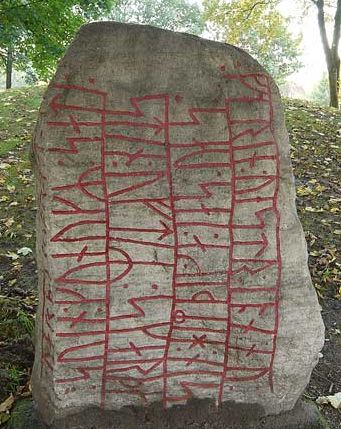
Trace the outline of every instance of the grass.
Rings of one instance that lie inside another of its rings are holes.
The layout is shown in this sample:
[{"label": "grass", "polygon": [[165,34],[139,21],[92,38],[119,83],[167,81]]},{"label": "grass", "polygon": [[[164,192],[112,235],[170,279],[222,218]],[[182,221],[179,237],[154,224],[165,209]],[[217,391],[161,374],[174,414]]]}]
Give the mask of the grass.
[{"label": "grass", "polygon": [[303,102],[299,100],[285,100],[286,121],[291,143],[291,155],[296,182],[297,200],[298,213],[303,226],[308,244],[309,258],[309,264],[315,288],[322,299],[325,295],[341,299],[341,258],[337,251],[341,246],[341,191],[340,187],[341,165],[341,112],[335,109],[319,107],[311,103]]},{"label": "grass", "polygon": [[27,375],[27,370],[11,364],[6,365],[6,369],[8,373],[8,383],[6,387],[9,392],[14,393],[18,390],[21,384],[21,382],[24,376]]},{"label": "grass", "polygon": [[15,393],[21,385],[27,381],[33,355],[33,349],[31,339],[34,327],[34,316],[37,304],[36,277],[36,268],[33,254],[24,255],[16,253],[24,247],[34,250],[35,210],[34,186],[29,157],[29,147],[44,87],[29,87],[7,91],[0,92],[0,376],[0,401],[11,393]]},{"label": "grass", "polygon": [[21,143],[19,139],[8,139],[2,143],[0,149],[0,156],[4,155],[9,152],[12,151]]},{"label": "grass", "polygon": [[13,340],[17,340],[26,335],[32,335],[34,326],[34,319],[33,314],[29,312],[20,304],[16,298],[12,298],[7,296],[0,296],[0,318],[1,322],[0,341],[5,342],[9,339]]}]

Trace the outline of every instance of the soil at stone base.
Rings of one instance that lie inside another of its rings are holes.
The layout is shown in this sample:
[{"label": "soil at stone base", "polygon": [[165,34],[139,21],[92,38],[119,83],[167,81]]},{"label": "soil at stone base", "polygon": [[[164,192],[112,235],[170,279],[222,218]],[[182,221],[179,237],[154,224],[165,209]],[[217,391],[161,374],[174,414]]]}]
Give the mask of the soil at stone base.
[{"label": "soil at stone base", "polygon": [[[341,316],[341,302],[334,299],[326,298],[322,302],[322,314],[326,329],[326,339],[321,358],[318,364],[314,369],[312,375],[309,385],[306,390],[305,397],[314,400],[319,396],[332,395],[337,392],[341,392],[341,336],[340,332]],[[341,429],[341,409],[337,410],[329,406],[324,405],[320,409],[332,429]]]},{"label": "soil at stone base", "polygon": [[[323,317],[326,327],[326,341],[321,358],[312,375],[311,381],[304,394],[307,399],[315,400],[319,396],[331,395],[341,390],[341,293],[339,289],[341,260],[335,249],[340,248],[340,212],[341,190],[339,185],[341,160],[336,157],[336,144],[340,143],[340,135],[334,131],[341,129],[341,112],[309,105],[300,101],[286,101],[287,122],[293,153],[292,157],[295,171],[298,196],[298,210],[306,235],[310,257],[309,263],[314,284],[320,296]],[[5,110],[0,112],[1,117],[7,115],[7,130],[13,126],[13,130],[4,135],[0,125],[0,141],[10,145],[9,151],[0,152],[0,314],[0,403],[26,383],[26,392],[34,356],[32,340],[32,323],[37,304],[37,281],[35,261],[31,254],[17,256],[17,250],[21,248],[34,249],[34,228],[35,202],[32,196],[32,178],[27,153],[27,149],[41,96],[42,89],[28,88],[20,91],[6,92]],[[341,429],[341,412],[334,409],[329,405],[321,405],[320,409],[332,429]],[[19,143],[10,139],[14,134]],[[17,123],[18,118],[25,119]]]}]

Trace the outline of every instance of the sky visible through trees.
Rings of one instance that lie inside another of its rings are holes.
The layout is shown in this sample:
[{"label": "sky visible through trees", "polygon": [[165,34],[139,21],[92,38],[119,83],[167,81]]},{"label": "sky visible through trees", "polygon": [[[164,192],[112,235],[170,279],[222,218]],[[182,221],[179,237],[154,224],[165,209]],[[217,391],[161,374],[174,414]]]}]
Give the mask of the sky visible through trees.
[{"label": "sky visible through trees", "polygon": [[[283,16],[296,18],[289,24],[289,29],[295,34],[302,33],[301,49],[302,49],[301,61],[303,65],[299,71],[290,76],[289,80],[300,86],[307,92],[312,91],[322,78],[326,71],[326,67],[324,55],[317,23],[317,13],[314,6],[310,8],[302,19],[302,6],[303,0],[282,0],[279,5],[278,9]],[[192,0],[190,2],[202,6],[202,0]],[[328,23],[327,28],[330,34],[332,28],[332,23]],[[205,31],[204,36],[211,39],[212,35]]]}]

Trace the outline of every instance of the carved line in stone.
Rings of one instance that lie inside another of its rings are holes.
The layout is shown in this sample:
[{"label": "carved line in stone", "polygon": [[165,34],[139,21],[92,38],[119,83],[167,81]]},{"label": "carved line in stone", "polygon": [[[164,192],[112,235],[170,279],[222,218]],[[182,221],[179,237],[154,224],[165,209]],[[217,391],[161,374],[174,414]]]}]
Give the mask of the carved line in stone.
[{"label": "carved line in stone", "polygon": [[[245,135],[257,138],[272,132],[272,104],[268,78],[262,74],[225,75],[225,79],[234,79],[258,95],[254,97],[238,97],[225,100],[225,106],[217,108],[188,108],[188,121],[171,121],[169,117],[170,97],[167,93],[130,98],[132,110],[108,110],[106,92],[75,85],[57,84],[55,88],[61,91],[80,91],[96,96],[101,101],[97,108],[62,103],[62,93],[57,93],[49,104],[57,115],[68,112],[68,121],[50,121],[49,126],[69,128],[76,136],[66,138],[65,145],[35,150],[47,156],[77,156],[86,145],[100,145],[101,164],[89,166],[76,181],[48,189],[58,207],[52,210],[52,216],[76,218],[70,223],[66,223],[50,241],[70,243],[80,250],[50,255],[55,261],[69,259],[72,267],[60,275],[43,287],[42,348],[42,362],[51,370],[57,365],[74,365],[75,377],[59,378],[58,383],[72,384],[91,379],[93,373],[101,374],[101,406],[106,407],[108,395],[123,394],[138,396],[145,403],[152,397],[162,394],[165,406],[175,402],[182,403],[192,395],[194,390],[207,389],[214,392],[218,402],[223,401],[225,388],[234,389],[234,384],[256,380],[266,375],[273,390],[272,368],[276,345],[281,261],[280,257],[278,196],[279,172],[278,147],[273,137],[248,145],[238,144]],[[132,296],[126,300],[133,311],[112,316],[111,294],[113,287],[126,277],[130,271],[140,265],[173,269],[172,283],[167,294],[157,294],[158,284],[151,285],[156,295]],[[170,132],[172,128],[205,126],[201,114],[225,114],[229,134],[218,141],[207,141],[184,144],[171,143]],[[140,204],[161,217],[156,228],[133,227],[116,227],[110,211],[113,206]],[[219,179],[197,184],[198,193],[192,194],[180,193],[174,189],[174,172],[188,169],[226,169],[232,173],[229,181]],[[115,243],[173,250],[173,262],[135,260]],[[119,156],[125,157],[128,169],[133,168],[136,159],[166,160],[166,169],[121,172],[107,171],[107,161]],[[260,103],[269,107],[269,117],[265,119],[248,118],[237,120],[230,118],[234,103]],[[145,316],[144,303],[166,301],[171,315],[158,323],[139,324]],[[74,316],[55,316],[49,308],[60,306],[67,310],[88,303],[104,304],[105,314],[99,317],[88,316],[86,309]],[[277,276],[276,284],[245,288],[238,282],[238,276],[244,274],[255,276],[274,268]],[[71,346],[59,354],[55,363],[51,337],[53,333],[58,337],[71,338],[89,337],[88,342],[79,346]],[[203,268],[207,252],[214,250],[229,254],[225,270],[207,271]],[[275,215],[276,253],[275,258],[265,259],[268,243],[264,217],[267,213]],[[254,332],[270,337],[273,347],[264,350],[255,344],[244,346],[238,343],[238,335]],[[135,191],[149,187],[163,179],[167,179],[169,195],[155,197],[130,197]],[[273,311],[274,322],[273,329],[262,329],[254,318],[236,324],[234,314],[242,315],[256,309],[260,319]],[[112,348],[116,334],[140,332],[151,344],[137,345],[131,339],[128,347]],[[186,305],[199,308],[203,305],[224,306],[226,317],[190,313]],[[251,204],[258,223],[244,223],[240,218],[235,222],[236,209],[242,204]],[[231,204],[224,201],[220,207],[210,207],[209,200],[221,186],[231,189]],[[273,299],[256,304],[234,301],[239,294],[247,293],[252,296],[264,292],[272,293]],[[143,138],[106,130],[121,127],[153,131],[155,138]],[[163,104],[163,117],[146,118],[142,104],[155,102]],[[133,153],[123,150],[109,150],[110,142],[117,141],[147,145]],[[134,184],[114,190],[108,190],[111,178],[123,178],[128,176],[137,180]],[[276,173],[253,174],[253,168],[263,159],[276,165]],[[260,239],[248,241],[234,239],[237,230],[260,230]],[[96,209],[82,206],[72,200],[72,192],[81,193],[85,199],[98,201]],[[220,157],[229,157],[229,161],[215,162],[193,162],[193,157],[216,153]],[[209,344],[224,348],[223,356],[207,358],[200,356]],[[249,365],[229,364],[233,352],[251,359]],[[213,228],[214,240],[208,243],[201,238],[201,228]],[[252,356],[270,356],[266,366],[252,366]],[[172,396],[169,386],[170,379],[176,380],[184,395]],[[178,298],[179,290],[202,287],[188,299]],[[137,326],[113,328],[112,322],[131,319]],[[234,256],[239,248],[254,249],[254,257]],[[77,112],[87,112],[95,115],[95,121],[78,120]],[[192,229],[191,241],[182,245],[179,233]],[[81,137],[83,129],[98,129],[98,137]],[[160,392],[148,391],[148,384],[160,379]],[[227,299],[215,299],[215,288],[224,288]],[[274,155],[258,155],[258,150],[274,147]],[[227,219],[218,223],[208,218],[217,212]],[[96,279],[87,276],[95,266],[102,275]],[[103,226],[103,234],[91,236],[91,228]],[[199,249],[203,259],[199,260],[190,255],[191,249]],[[149,147],[163,147],[164,154],[145,151]],[[207,376],[207,382],[193,382],[193,375]],[[144,358],[143,354],[149,351],[159,351],[156,358]],[[103,250],[91,251],[91,242],[100,242]],[[97,354],[83,356],[76,353],[93,348]],[[204,215],[208,220],[189,220],[193,214]],[[78,228],[90,226],[86,235],[79,235]],[[94,288],[98,288],[98,298],[86,295]],[[220,242],[220,233],[228,232],[229,240]],[[237,186],[255,180],[258,184],[243,188]],[[185,154],[177,157],[178,148],[190,149]],[[251,149],[254,153],[241,158],[238,154]],[[79,215],[97,216],[86,220],[76,220]],[[215,323],[215,328],[204,328],[204,321]],[[239,175],[238,165],[245,165],[246,171]],[[141,233],[145,238],[132,238],[131,233]],[[196,206],[184,207],[182,202],[194,202]],[[181,356],[183,346],[187,347],[188,355]],[[96,258],[96,262],[83,263],[90,258]],[[89,362],[97,362],[96,366],[89,366]],[[177,370],[171,370],[175,361]],[[119,273],[112,274],[120,266]],[[83,271],[84,278],[77,276]],[[126,357],[114,359],[115,355]]]}]

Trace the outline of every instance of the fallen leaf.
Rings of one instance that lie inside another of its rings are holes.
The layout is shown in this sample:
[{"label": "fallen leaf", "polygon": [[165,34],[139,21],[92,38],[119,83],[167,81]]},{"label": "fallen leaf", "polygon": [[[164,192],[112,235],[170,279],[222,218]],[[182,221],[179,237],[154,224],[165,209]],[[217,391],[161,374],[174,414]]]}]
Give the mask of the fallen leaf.
[{"label": "fallen leaf", "polygon": [[19,259],[19,255],[16,253],[12,252],[8,252],[6,255],[7,257],[12,259],[13,261]]},{"label": "fallen leaf", "polygon": [[13,395],[10,395],[5,401],[0,404],[0,413],[3,413],[9,411],[12,407],[14,403],[14,399]]},{"label": "fallen leaf", "polygon": [[298,188],[297,186],[296,192],[298,196],[306,196],[312,194],[312,193],[311,189],[303,186],[299,186]]},{"label": "fallen leaf", "polygon": [[321,396],[316,399],[316,403],[324,405],[325,404],[329,404],[329,403],[336,409],[340,409],[341,407],[341,392],[337,392],[336,394],[328,396]]},{"label": "fallen leaf", "polygon": [[14,223],[15,222],[13,217],[9,218],[4,221],[5,226],[8,228],[10,228]]},{"label": "fallen leaf", "polygon": [[17,250],[17,254],[21,255],[26,256],[31,253],[32,253],[32,249],[31,249],[27,247],[23,247]]},{"label": "fallen leaf", "polygon": [[16,189],[17,188],[13,185],[9,185],[6,187],[9,192],[13,193]]},{"label": "fallen leaf", "polygon": [[324,209],[322,208],[315,208],[308,206],[309,207],[305,207],[305,211],[309,212],[313,212],[317,213],[324,212]]}]

